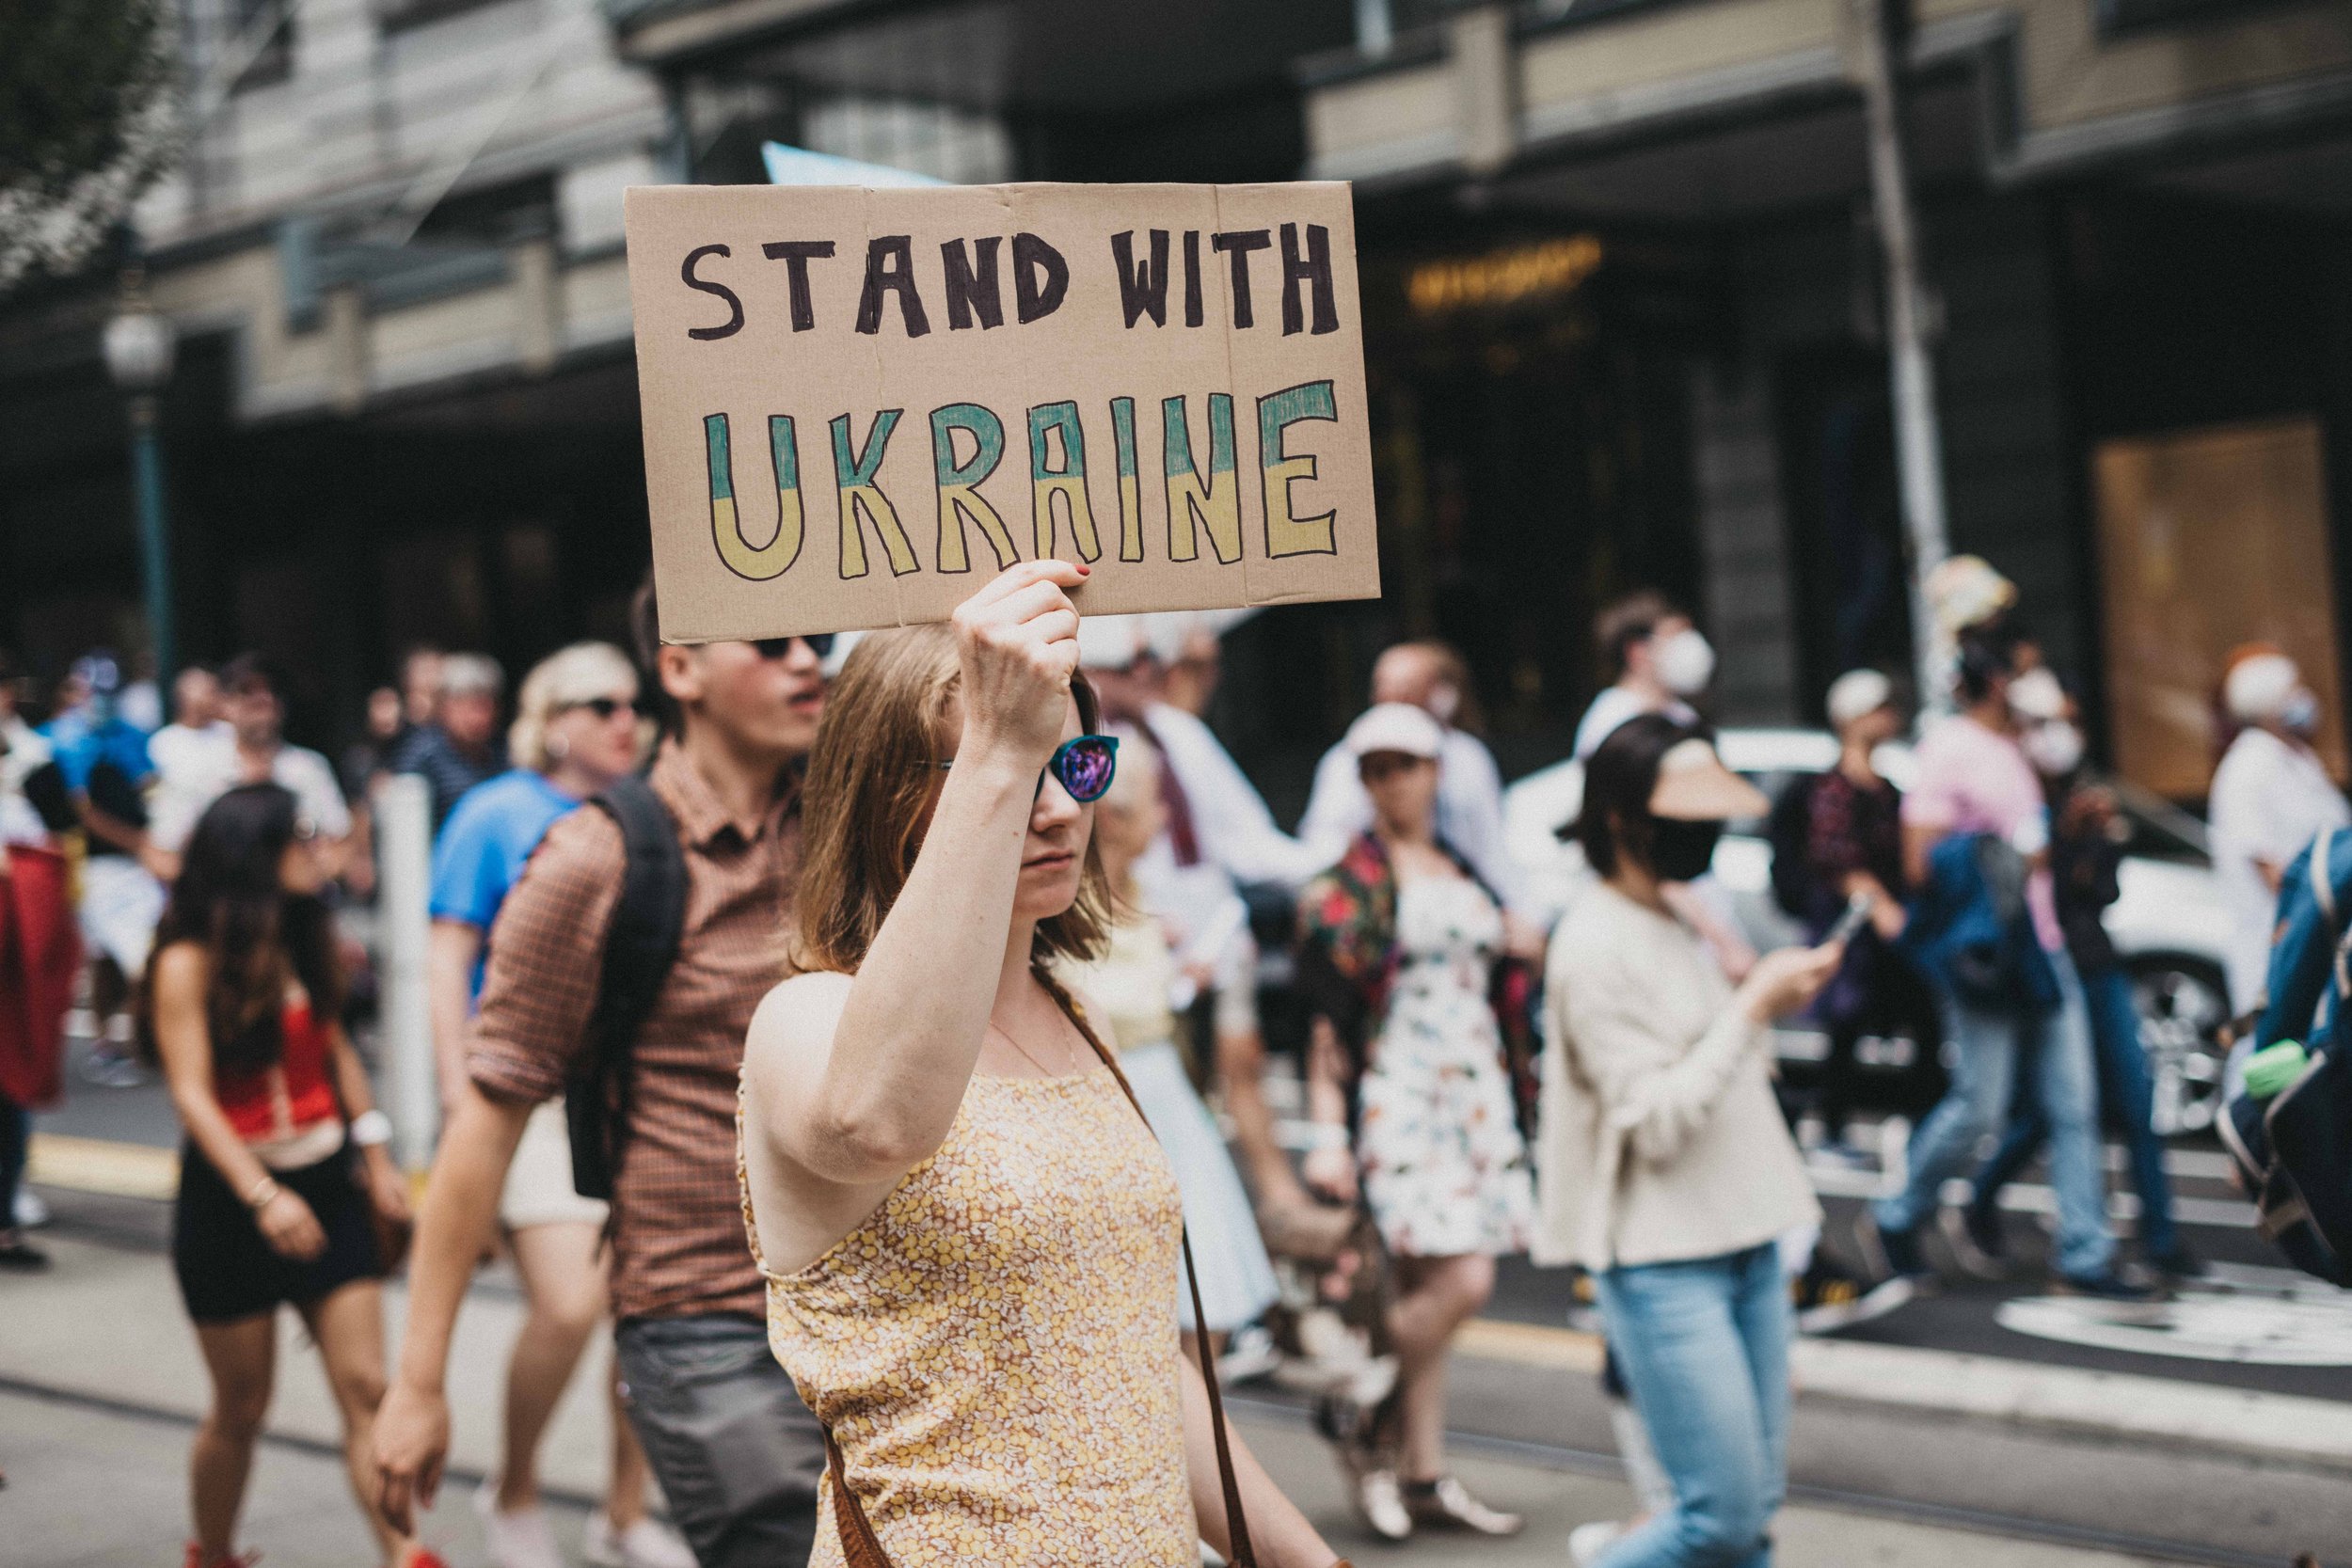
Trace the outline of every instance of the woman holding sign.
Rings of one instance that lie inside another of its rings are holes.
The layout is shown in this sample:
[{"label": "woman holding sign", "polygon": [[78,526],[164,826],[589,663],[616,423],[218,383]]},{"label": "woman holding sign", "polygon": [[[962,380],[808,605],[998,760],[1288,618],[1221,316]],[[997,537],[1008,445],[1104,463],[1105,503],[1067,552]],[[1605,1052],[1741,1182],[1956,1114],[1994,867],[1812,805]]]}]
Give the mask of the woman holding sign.
[{"label": "woman holding sign", "polygon": [[1078,617],[1066,594],[1088,569],[1049,560],[1014,566],[958,609],[953,626],[894,629],[862,641],[834,686],[807,779],[797,974],[770,994],[746,1042],[742,1140],[747,1215],[767,1284],[771,1344],[828,1433],[829,1473],[816,1568],[931,1561],[1193,1568],[1200,1535],[1236,1563],[1329,1568],[1334,1555],[1224,1425],[1215,1386],[1180,1355],[1173,1310],[1183,1224],[1177,1185],[1082,1005],[1045,967],[1098,949],[1107,917],[1090,811],[1116,769],[1116,742],[1093,734],[1093,694],[1076,674]]}]

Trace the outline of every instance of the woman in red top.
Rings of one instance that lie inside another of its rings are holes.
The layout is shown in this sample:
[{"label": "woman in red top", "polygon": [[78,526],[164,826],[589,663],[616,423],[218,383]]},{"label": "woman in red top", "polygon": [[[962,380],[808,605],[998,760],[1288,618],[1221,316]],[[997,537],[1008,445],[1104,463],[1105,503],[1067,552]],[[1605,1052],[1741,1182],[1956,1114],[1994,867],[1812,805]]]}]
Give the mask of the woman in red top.
[{"label": "woman in red top", "polygon": [[148,1024],[186,1135],[174,1222],[173,1266],[215,1386],[191,1458],[195,1539],[187,1545],[187,1568],[221,1568],[252,1560],[233,1555],[235,1528],[273,1385],[278,1306],[293,1304],[318,1347],[343,1421],[345,1448],[362,1510],[391,1568],[440,1568],[438,1559],[386,1527],[360,1469],[385,1379],[376,1216],[398,1225],[407,1218],[403,1180],[385,1146],[389,1126],[373,1105],[367,1074],[338,1021],[342,992],[329,914],[316,896],[329,874],[312,826],[299,818],[294,795],[272,783],[235,787],[212,805],[196,827],[156,937],[143,994]]}]

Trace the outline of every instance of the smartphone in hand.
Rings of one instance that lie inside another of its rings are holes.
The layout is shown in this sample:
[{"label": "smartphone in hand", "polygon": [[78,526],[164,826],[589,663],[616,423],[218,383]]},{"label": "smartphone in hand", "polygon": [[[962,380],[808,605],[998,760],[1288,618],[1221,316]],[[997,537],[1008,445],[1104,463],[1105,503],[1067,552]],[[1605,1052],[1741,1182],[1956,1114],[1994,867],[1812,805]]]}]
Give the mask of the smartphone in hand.
[{"label": "smartphone in hand", "polygon": [[1867,894],[1856,894],[1849,902],[1844,911],[1822,939],[1821,945],[1848,942],[1868,920],[1873,907],[1873,899]]}]

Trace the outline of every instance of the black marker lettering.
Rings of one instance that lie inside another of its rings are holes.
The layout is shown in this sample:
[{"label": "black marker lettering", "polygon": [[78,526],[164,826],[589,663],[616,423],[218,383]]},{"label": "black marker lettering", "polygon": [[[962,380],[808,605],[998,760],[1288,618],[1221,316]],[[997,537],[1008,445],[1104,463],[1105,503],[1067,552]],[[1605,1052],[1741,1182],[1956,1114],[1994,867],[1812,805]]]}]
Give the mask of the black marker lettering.
[{"label": "black marker lettering", "polygon": [[832,258],[835,253],[835,242],[800,240],[765,243],[761,248],[766,259],[783,261],[787,263],[792,331],[798,332],[811,330],[815,325],[806,261],[812,258]]},{"label": "black marker lettering", "polygon": [[745,324],[745,313],[739,297],[723,284],[699,278],[694,271],[698,262],[707,256],[729,258],[732,253],[727,245],[713,244],[695,248],[685,257],[681,266],[681,278],[687,287],[725,299],[731,312],[730,320],[723,325],[715,327],[689,327],[686,334],[692,340],[707,341],[726,338],[741,330]]}]

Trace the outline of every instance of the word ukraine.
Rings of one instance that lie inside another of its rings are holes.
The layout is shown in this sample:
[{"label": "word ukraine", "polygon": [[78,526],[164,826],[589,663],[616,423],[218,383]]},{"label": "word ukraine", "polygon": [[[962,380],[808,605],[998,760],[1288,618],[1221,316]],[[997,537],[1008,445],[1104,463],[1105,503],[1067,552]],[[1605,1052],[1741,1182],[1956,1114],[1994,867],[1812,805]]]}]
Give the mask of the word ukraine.
[{"label": "word ukraine", "polygon": [[[1061,400],[1025,409],[1031,549],[1024,555],[1001,510],[980,492],[1007,454],[1007,430],[1000,415],[973,402],[944,404],[929,414],[937,571],[954,574],[971,571],[970,530],[977,529],[1000,569],[1022,560],[1055,555],[1059,530],[1067,528],[1077,560],[1100,562],[1104,548],[1089,488],[1087,445],[1077,402]],[[1205,452],[1197,456],[1187,397],[1168,396],[1159,407],[1165,560],[1180,563],[1199,560],[1203,533],[1216,562],[1232,565],[1243,559],[1243,531],[1232,395],[1211,392],[1205,400]],[[711,534],[726,569],[750,581],[766,581],[790,570],[801,556],[806,525],[796,420],[789,415],[768,416],[767,448],[777,504],[767,544],[749,544],[736,491],[729,415],[704,416]],[[894,576],[916,572],[921,564],[899,509],[877,478],[905,409],[876,412],[861,436],[847,413],[827,423],[838,528],[838,576],[854,580],[869,571],[865,534],[873,531]],[[1316,459],[1286,451],[1285,431],[1299,420],[1338,419],[1332,382],[1321,379],[1257,398],[1256,423],[1263,491],[1263,553],[1268,559],[1336,552],[1333,510],[1301,517],[1293,508],[1292,484],[1317,477]],[[1111,398],[1106,411],[1115,452],[1117,560],[1136,563],[1147,560],[1135,398]]]}]

